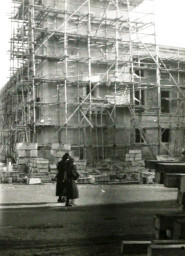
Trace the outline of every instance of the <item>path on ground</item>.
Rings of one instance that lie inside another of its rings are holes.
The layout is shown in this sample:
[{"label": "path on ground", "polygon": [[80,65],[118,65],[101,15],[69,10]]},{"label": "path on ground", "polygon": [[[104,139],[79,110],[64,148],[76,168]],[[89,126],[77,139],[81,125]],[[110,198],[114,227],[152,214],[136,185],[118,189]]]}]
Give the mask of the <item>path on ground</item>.
[{"label": "path on ground", "polygon": [[29,186],[23,185],[7,185],[1,184],[0,189],[1,196],[0,225],[0,255],[4,256],[11,255],[57,255],[74,256],[85,255],[115,256],[119,255],[120,246],[122,239],[150,239],[154,238],[154,220],[153,218],[156,213],[168,211],[178,211],[176,203],[177,189],[169,189],[156,185],[79,185],[80,197],[76,202],[76,206],[68,208],[56,203],[55,190],[55,184]]}]

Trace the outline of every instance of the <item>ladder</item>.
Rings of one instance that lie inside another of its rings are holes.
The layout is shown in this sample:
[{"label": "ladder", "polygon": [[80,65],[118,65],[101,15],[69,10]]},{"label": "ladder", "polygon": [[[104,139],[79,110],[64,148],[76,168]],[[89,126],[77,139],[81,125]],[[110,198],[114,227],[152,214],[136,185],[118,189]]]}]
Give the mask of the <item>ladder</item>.
[{"label": "ladder", "polygon": [[135,116],[135,112],[130,104],[129,106],[128,104],[128,108],[136,125],[140,132],[142,138],[144,142],[148,147],[150,153],[153,158],[156,159],[156,156],[151,145],[150,144],[142,127],[141,126],[139,121],[136,115]]}]

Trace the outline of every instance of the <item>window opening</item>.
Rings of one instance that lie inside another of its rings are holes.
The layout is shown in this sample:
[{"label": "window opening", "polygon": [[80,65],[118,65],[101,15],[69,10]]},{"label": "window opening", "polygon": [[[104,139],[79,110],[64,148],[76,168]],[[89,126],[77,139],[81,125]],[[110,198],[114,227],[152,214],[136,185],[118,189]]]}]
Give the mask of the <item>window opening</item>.
[{"label": "window opening", "polygon": [[162,128],[161,133],[161,137],[162,135],[161,141],[165,143],[168,142],[169,142],[170,138],[170,129]]},{"label": "window opening", "polygon": [[161,113],[169,113],[170,111],[170,92],[168,91],[161,91]]},{"label": "window opening", "polygon": [[[141,135],[141,131],[139,129],[135,129],[135,143],[144,143],[143,137]],[[143,128],[143,130],[145,134],[145,130]]]}]

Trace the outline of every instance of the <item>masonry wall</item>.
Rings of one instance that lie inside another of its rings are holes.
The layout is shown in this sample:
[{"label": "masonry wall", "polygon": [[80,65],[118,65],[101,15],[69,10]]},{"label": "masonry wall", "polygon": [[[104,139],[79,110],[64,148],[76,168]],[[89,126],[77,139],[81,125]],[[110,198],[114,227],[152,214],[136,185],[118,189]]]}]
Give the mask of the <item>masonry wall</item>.
[{"label": "masonry wall", "polygon": [[[47,7],[54,9],[53,13],[48,13],[35,30],[34,38],[37,43],[35,52],[36,62],[36,121],[35,125],[36,133],[36,140],[41,148],[45,147],[42,157],[50,157],[50,147],[52,143],[70,144],[74,155],[92,161],[103,158],[114,158],[122,160],[129,148],[135,148],[142,149],[144,158],[151,158],[148,146],[143,143],[142,138],[137,142],[136,135],[138,127],[134,121],[134,117],[130,113],[128,106],[131,102],[132,92],[127,88],[132,87],[131,72],[128,25],[126,21],[119,28],[119,33],[116,33],[116,7],[112,1],[109,7],[110,11],[104,15],[106,20],[100,20],[107,6],[107,1],[91,0],[91,19],[90,55],[88,51],[88,39],[89,33],[87,4],[77,11],[67,23],[66,35],[67,47],[67,53],[64,48],[64,37],[65,1],[44,0],[43,4]],[[156,65],[144,47],[138,48],[133,48],[135,91],[144,92],[144,103],[140,102],[136,107],[136,117],[144,131],[148,142],[152,147],[155,154],[168,154],[168,150],[177,155],[182,151],[184,140],[184,104],[177,88],[175,80],[181,85],[185,85],[185,64],[177,61],[177,51],[164,47],[160,48],[160,57],[165,59],[165,64],[174,78],[174,80],[165,69],[161,71],[161,91],[169,92],[169,96],[166,102],[169,106],[169,112],[160,112],[160,125],[158,121],[158,94],[156,84]],[[29,128],[33,125],[33,98],[30,92],[30,83],[29,79],[23,84],[24,88],[29,87],[28,91],[23,92],[25,98],[23,103],[21,87],[14,94],[9,92],[21,83],[16,75],[10,81],[5,90],[7,98],[3,114],[6,124],[4,128],[14,128],[18,125],[23,125],[25,117]],[[76,10],[85,0],[68,0],[67,16]],[[160,143],[160,152],[158,133],[160,129],[169,129],[169,137],[167,142]],[[129,16],[123,3],[118,8],[123,19],[127,20]],[[53,34],[44,46],[40,43],[45,39],[44,35],[50,35]],[[90,107],[89,87],[90,81],[92,88],[96,86],[91,95],[91,109]],[[115,40],[116,36],[119,41],[117,53]],[[151,54],[155,55],[155,49],[150,47]],[[22,135],[17,139],[26,140]],[[142,65],[138,68],[138,59]],[[27,70],[28,77],[32,70]],[[91,73],[88,67],[91,62]],[[65,65],[67,59],[67,75]],[[149,64],[142,63],[143,59]],[[177,69],[183,70],[178,74]],[[119,96],[115,98],[115,91]],[[20,104],[17,109],[17,100]],[[113,65],[115,61],[119,66]],[[139,0],[133,3],[143,2]],[[65,81],[67,86],[65,92]],[[33,129],[28,132],[33,133]]]}]

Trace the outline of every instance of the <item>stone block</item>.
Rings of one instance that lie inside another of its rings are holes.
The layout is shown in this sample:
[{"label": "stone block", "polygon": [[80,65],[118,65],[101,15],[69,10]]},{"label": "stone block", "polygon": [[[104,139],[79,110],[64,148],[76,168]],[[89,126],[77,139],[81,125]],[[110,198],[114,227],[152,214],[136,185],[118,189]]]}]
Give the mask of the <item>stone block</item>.
[{"label": "stone block", "polygon": [[38,172],[41,173],[48,173],[49,172],[48,168],[38,168]]},{"label": "stone block", "polygon": [[148,250],[148,247],[151,243],[151,241],[122,241],[121,246],[121,254],[130,254],[134,255],[139,254],[146,254]]},{"label": "stone block", "polygon": [[177,244],[167,245],[149,245],[148,252],[147,256],[168,256],[184,256],[185,254],[185,243],[181,244]]},{"label": "stone block", "polygon": [[25,158],[34,157],[38,157],[38,150],[24,150],[20,149],[22,150],[17,150],[17,153],[18,157],[27,157]]},{"label": "stone block", "polygon": [[52,143],[51,145],[51,149],[54,150],[59,150],[60,148],[60,144],[58,143]]},{"label": "stone block", "polygon": [[125,156],[125,158],[130,158],[130,154],[127,153]]},{"label": "stone block", "polygon": [[23,142],[25,143],[17,143],[16,146],[16,150],[37,150],[38,146],[38,144],[36,143],[29,143]]},{"label": "stone block", "polygon": [[141,150],[129,150],[129,154],[132,153],[137,154],[141,154]]},{"label": "stone block", "polygon": [[134,159],[135,158],[128,157],[124,159],[126,160],[124,161],[128,162],[132,162]]},{"label": "stone block", "polygon": [[49,167],[50,165],[50,170],[56,170],[57,168],[56,164],[50,164]]},{"label": "stone block", "polygon": [[143,159],[142,158],[142,157],[141,153],[137,153],[136,155],[135,153],[135,158]]},{"label": "stone block", "polygon": [[48,163],[37,163],[37,168],[40,169],[48,169],[49,167]]},{"label": "stone block", "polygon": [[31,185],[36,184],[41,184],[41,179],[39,178],[28,178],[27,180],[27,184]]},{"label": "stone block", "polygon": [[36,164],[40,163],[44,163],[47,164],[45,163],[49,164],[49,160],[48,159],[40,158],[33,158],[32,161],[32,163],[38,163]]},{"label": "stone block", "polygon": [[17,164],[21,164],[19,165],[24,164],[28,165],[27,164],[31,161],[30,159],[32,158],[24,157],[19,157],[17,160]]}]

